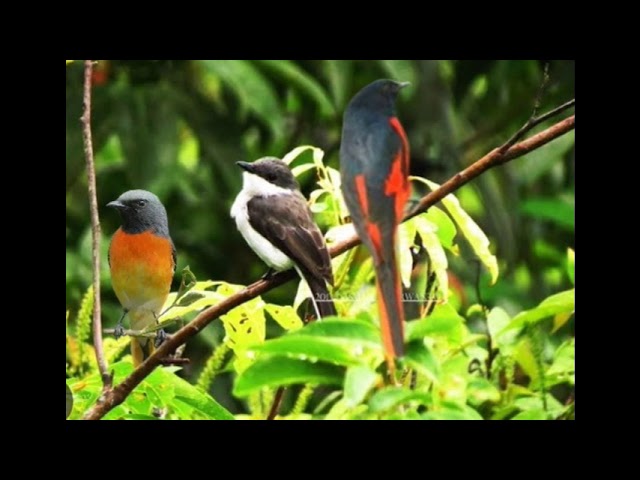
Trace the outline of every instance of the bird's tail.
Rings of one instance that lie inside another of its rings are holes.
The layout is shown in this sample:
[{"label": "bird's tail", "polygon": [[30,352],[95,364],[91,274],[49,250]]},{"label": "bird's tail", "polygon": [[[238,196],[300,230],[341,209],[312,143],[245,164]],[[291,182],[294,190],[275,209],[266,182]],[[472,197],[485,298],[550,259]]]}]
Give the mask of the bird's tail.
[{"label": "bird's tail", "polygon": [[338,315],[336,309],[325,282],[324,280],[313,276],[309,274],[303,275],[308,285],[311,292],[313,306],[317,317],[321,318]]},{"label": "bird's tail", "polygon": [[[134,369],[138,366],[155,351],[155,347],[154,338],[135,337],[131,337],[131,354],[132,354]],[[141,331],[150,326],[154,325],[156,322],[156,318],[151,310],[130,310],[129,314],[131,329],[134,330]]]},{"label": "bird's tail", "polygon": [[380,323],[385,351],[388,361],[394,358],[399,357],[404,355],[404,313],[402,299],[402,289],[398,273],[397,264],[394,257],[393,260],[380,262],[376,267],[376,283],[380,316]]}]

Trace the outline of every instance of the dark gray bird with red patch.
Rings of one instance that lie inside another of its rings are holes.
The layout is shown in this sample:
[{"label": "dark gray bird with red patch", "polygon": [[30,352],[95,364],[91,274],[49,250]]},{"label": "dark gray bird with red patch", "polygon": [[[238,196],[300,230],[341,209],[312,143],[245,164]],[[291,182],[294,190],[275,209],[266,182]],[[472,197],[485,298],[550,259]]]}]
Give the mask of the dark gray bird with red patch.
[{"label": "dark gray bird with red patch", "polygon": [[409,146],[406,134],[395,113],[395,103],[399,90],[409,84],[383,79],[369,84],[357,93],[347,106],[344,116],[340,153],[340,159],[343,195],[357,233],[373,257],[376,273],[381,328],[386,356],[391,365],[394,358],[404,355],[402,291],[395,253],[397,227],[403,217],[405,205],[410,195],[409,170]]}]

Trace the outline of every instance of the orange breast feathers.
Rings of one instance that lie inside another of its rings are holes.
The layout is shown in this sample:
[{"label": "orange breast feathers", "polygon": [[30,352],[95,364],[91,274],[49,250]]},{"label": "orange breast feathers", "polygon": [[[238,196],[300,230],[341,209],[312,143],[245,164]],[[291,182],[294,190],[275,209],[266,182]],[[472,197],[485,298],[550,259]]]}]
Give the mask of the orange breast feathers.
[{"label": "orange breast feathers", "polygon": [[112,239],[109,252],[110,264],[113,288],[120,302],[125,309],[130,310],[142,309],[153,311],[156,315],[162,307],[169,293],[174,270],[174,264],[171,243],[168,239],[157,236],[150,232],[146,232],[138,234],[126,234],[121,228],[116,231]]}]

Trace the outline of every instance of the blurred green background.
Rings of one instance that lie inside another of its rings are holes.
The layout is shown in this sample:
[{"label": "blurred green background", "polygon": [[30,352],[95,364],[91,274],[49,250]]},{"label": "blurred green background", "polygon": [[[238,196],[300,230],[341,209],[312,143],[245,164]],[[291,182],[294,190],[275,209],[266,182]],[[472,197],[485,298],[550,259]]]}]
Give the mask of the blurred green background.
[{"label": "blurred green background", "polygon": [[[530,117],[546,61],[409,61],[381,60],[269,61],[265,60],[163,61],[99,61],[94,69],[92,121],[102,233],[102,289],[104,325],[113,326],[122,312],[111,288],[107,262],[108,239],[120,224],[117,214],[104,206],[128,189],[141,188],[155,192],[167,207],[171,233],[178,252],[178,272],[188,264],[198,279],[218,279],[247,285],[267,270],[241,238],[228,212],[241,186],[241,173],[234,162],[270,155],[281,157],[296,146],[310,144],[324,149],[326,163],[337,168],[343,110],[351,97],[367,83],[383,77],[412,82],[400,95],[397,112],[409,136],[411,148],[411,173],[441,182],[505,141]],[[500,262],[501,276],[498,284],[490,288],[483,273],[480,283],[483,302],[515,312],[531,307],[550,294],[571,286],[565,271],[566,247],[574,247],[574,136],[573,131],[525,157],[489,172],[456,193],[464,206],[489,236]],[[91,279],[90,222],[81,131],[83,61],[76,61],[66,68],[66,301],[71,323]],[[542,113],[574,97],[574,61],[549,61],[550,80],[539,108]],[[463,249],[460,258],[451,259],[452,284],[462,297],[463,307],[476,302],[477,264],[471,253]],[[186,353],[193,361],[185,370],[187,377],[197,371],[224,333],[216,323],[188,344]],[[290,305],[295,294],[295,282],[267,294],[265,300]],[[303,193],[308,193],[316,180],[312,170],[302,177]],[[544,129],[557,118],[536,128]],[[425,192],[415,191],[415,199]]]}]

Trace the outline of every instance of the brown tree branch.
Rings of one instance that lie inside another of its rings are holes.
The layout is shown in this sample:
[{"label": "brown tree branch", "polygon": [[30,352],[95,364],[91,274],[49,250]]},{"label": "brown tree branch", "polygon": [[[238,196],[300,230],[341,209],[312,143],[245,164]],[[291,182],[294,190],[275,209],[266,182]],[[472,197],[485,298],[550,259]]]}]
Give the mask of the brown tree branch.
[{"label": "brown tree branch", "polygon": [[[273,275],[266,280],[261,279],[215,305],[199,313],[195,319],[176,332],[171,339],[165,342],[141,365],[128,376],[124,381],[102,396],[94,407],[85,414],[85,419],[100,419],[113,408],[123,402],[137,385],[158,366],[161,358],[169,356],[174,350],[199,332],[214,320],[237,306],[289,281],[295,277],[293,269]],[[575,128],[575,114],[524,141],[515,144],[502,154],[498,147],[446,182],[442,186],[423,197],[415,209],[405,217],[405,221],[423,212],[449,194],[490,168],[522,156]],[[331,246],[330,255],[334,257],[352,248],[360,243],[359,239],[355,236]]]},{"label": "brown tree branch", "polygon": [[86,161],[89,201],[91,218],[92,246],[93,290],[94,301],[93,306],[93,340],[97,363],[103,383],[103,390],[107,391],[111,386],[113,377],[109,373],[103,349],[101,317],[100,276],[100,246],[101,232],[99,220],[96,187],[96,177],[92,142],[91,121],[91,87],[93,64],[93,60],[85,60],[84,67],[83,113],[81,117],[84,151]]}]

